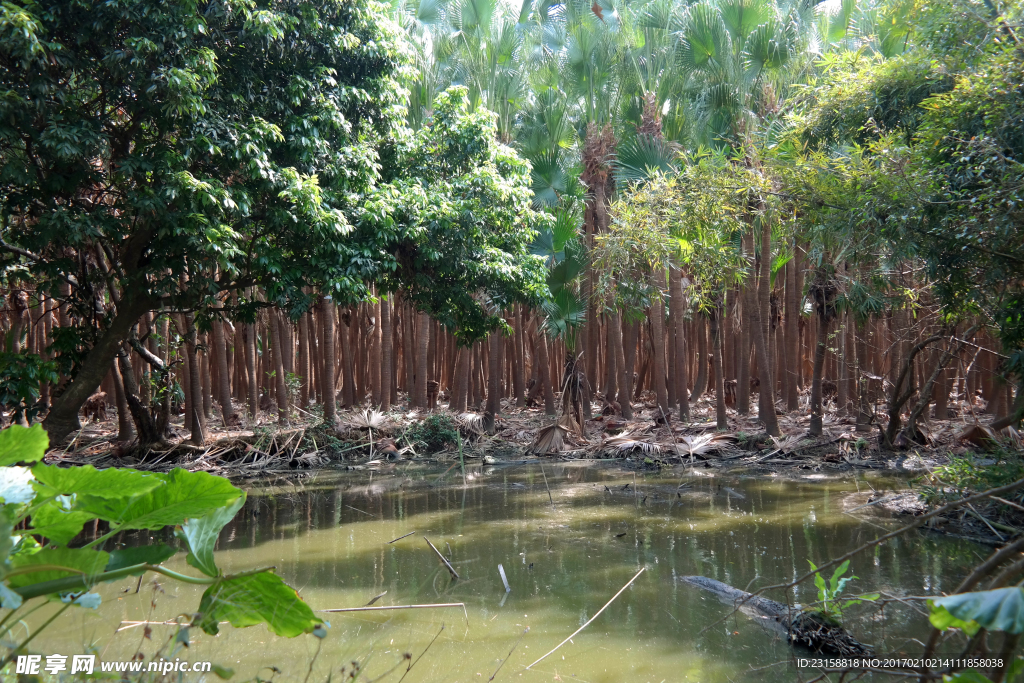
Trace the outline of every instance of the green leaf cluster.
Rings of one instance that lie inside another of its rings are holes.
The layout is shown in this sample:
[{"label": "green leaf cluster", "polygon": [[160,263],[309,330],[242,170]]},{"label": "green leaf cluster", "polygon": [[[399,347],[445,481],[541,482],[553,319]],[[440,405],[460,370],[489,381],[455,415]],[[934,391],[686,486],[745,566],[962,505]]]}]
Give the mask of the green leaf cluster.
[{"label": "green leaf cluster", "polygon": [[[322,624],[306,603],[269,568],[227,576],[217,566],[213,550],[220,532],[244,505],[245,493],[221,477],[178,469],[162,474],[115,468],[98,470],[90,466],[63,468],[40,462],[49,442],[40,425],[28,429],[14,425],[0,433],[0,605],[14,611],[28,600],[42,596],[95,607],[99,595],[83,600],[76,599],[100,583],[153,572],[185,582],[207,586],[193,623],[215,635],[222,620],[239,627],[265,623],[272,632],[289,637],[312,632]],[[201,576],[189,576],[162,566],[179,550],[162,543],[104,551],[102,542],[121,530],[162,528],[172,526],[187,550],[187,563],[201,572]],[[69,547],[86,523],[96,520],[106,522],[111,530],[83,546]],[[25,530],[14,536],[14,527],[23,523]]]}]

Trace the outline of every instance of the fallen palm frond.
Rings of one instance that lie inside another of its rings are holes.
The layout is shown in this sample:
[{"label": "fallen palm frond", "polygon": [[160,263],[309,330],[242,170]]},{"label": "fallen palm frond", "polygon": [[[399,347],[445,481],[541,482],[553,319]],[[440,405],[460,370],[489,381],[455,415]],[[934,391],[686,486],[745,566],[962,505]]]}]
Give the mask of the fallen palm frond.
[{"label": "fallen palm frond", "polygon": [[682,436],[676,446],[676,450],[679,455],[685,457],[703,456],[712,452],[730,450],[736,441],[736,437],[732,435],[720,434],[715,433],[690,436]]},{"label": "fallen palm frond", "polygon": [[776,449],[776,452],[787,454],[791,452],[804,440],[802,435],[797,434],[780,437],[770,437]]},{"label": "fallen palm frond", "polygon": [[343,426],[352,429],[379,429],[384,426],[387,420],[387,414],[372,409],[366,410],[356,414],[341,422]]},{"label": "fallen palm frond", "polygon": [[544,427],[538,430],[529,450],[534,453],[541,454],[552,454],[559,453],[564,448],[566,435],[570,433],[580,433],[581,429],[570,412],[562,415],[556,423]]},{"label": "fallen palm frond", "polygon": [[493,414],[487,411],[482,414],[467,412],[458,415],[458,423],[460,428],[468,436],[476,436],[493,435],[495,431],[495,422]]},{"label": "fallen palm frond", "polygon": [[564,445],[564,440],[567,430],[557,423],[555,423],[539,429],[530,447],[530,451],[539,454],[551,454],[560,452]]},{"label": "fallen palm frond", "polygon": [[606,438],[601,447],[606,450],[610,449],[625,453],[635,450],[639,450],[645,453],[659,453],[663,450],[660,444],[640,438],[642,433],[636,430],[632,430],[618,435]]}]

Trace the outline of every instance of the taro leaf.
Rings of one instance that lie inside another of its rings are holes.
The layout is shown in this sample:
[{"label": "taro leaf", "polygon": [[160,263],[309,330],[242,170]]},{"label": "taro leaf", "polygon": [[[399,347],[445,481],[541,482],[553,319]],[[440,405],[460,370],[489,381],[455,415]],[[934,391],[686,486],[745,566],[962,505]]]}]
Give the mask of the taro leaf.
[{"label": "taro leaf", "polygon": [[968,635],[973,637],[981,627],[976,622],[969,620],[966,621],[958,619],[951,614],[943,607],[931,605],[930,608],[929,620],[932,626],[940,630],[945,630],[951,628],[956,628],[961,630]]},{"label": "taro leaf", "polygon": [[[95,576],[103,571],[109,560],[109,553],[90,549],[49,548],[30,554],[15,555],[11,560],[12,571],[40,566],[39,570],[8,576],[10,585],[15,588],[80,574]],[[44,566],[66,567],[70,569],[41,568]]]},{"label": "taro leaf", "polygon": [[989,631],[1000,631],[1016,634],[1024,633],[1024,589],[1017,586],[992,590],[959,594],[938,598],[931,601],[933,605],[944,608],[955,618],[964,621],[973,621]]},{"label": "taro leaf", "polygon": [[199,517],[230,504],[242,494],[241,490],[233,486],[225,479],[202,472],[191,472],[178,468],[166,475],[166,484],[133,499],[106,499],[84,494],[79,496],[76,508],[91,513],[123,529],[154,529],[183,524],[187,518]]},{"label": "taro leaf", "polygon": [[[118,549],[111,552],[109,560],[105,568],[107,572],[144,563],[154,565],[164,562],[176,553],[177,549],[162,543],[158,544]],[[141,575],[144,570],[140,570],[132,575]]]},{"label": "taro leaf", "polygon": [[30,463],[41,460],[49,444],[48,436],[40,423],[30,428],[14,425],[0,431],[0,466],[8,466],[20,462]]},{"label": "taro leaf", "polygon": [[95,518],[89,513],[72,510],[66,510],[56,501],[50,501],[34,511],[31,518],[32,528],[32,533],[40,535],[57,545],[65,545],[78,535],[86,522]]},{"label": "taro leaf", "polygon": [[162,475],[142,472],[129,469],[110,468],[98,470],[91,465],[64,468],[42,464],[38,464],[31,469],[38,483],[35,487],[44,495],[58,495],[87,494],[92,497],[107,499],[128,499],[151,491],[164,484],[165,480]]},{"label": "taro leaf", "polygon": [[187,542],[190,550],[186,559],[187,563],[211,577],[217,577],[220,573],[214,561],[213,550],[220,532],[227,523],[232,520],[244,504],[246,496],[243,492],[231,505],[213,511],[200,518],[189,518],[182,526],[182,534]]},{"label": "taro leaf", "polygon": [[238,629],[266,622],[271,631],[280,636],[292,637],[311,632],[321,622],[293,588],[284,583],[278,576],[268,571],[248,575],[222,579],[207,589],[201,600],[198,619],[195,623],[208,634],[215,635],[219,632],[218,622],[227,621]]}]

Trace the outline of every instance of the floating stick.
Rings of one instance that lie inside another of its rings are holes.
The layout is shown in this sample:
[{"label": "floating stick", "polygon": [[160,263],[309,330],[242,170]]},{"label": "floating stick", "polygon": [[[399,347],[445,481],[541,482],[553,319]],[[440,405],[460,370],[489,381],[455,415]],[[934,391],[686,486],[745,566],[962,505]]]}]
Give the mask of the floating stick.
[{"label": "floating stick", "polygon": [[416,533],[417,532],[413,531],[406,534],[392,540],[388,542],[388,544],[392,544],[399,540],[403,539],[407,537]]},{"label": "floating stick", "polygon": [[550,651],[526,667],[527,670],[552,654],[587,627],[591,623],[627,588],[645,571],[646,567],[640,569],[634,577],[628,582],[592,617],[582,626]]},{"label": "floating stick", "polygon": [[507,580],[505,572],[501,563],[498,567],[500,575],[505,587],[506,593],[510,592],[511,588]]},{"label": "floating stick", "polygon": [[450,563],[426,537],[424,537],[425,540],[438,557],[446,567],[450,573],[453,579],[460,579],[459,575]]},{"label": "floating stick", "polygon": [[447,608],[450,607],[462,607],[468,626],[468,612],[463,602],[453,603],[419,604],[409,605],[385,606],[372,606],[349,608],[340,608],[317,610],[317,612],[324,613],[335,613],[392,610],[417,609]]}]

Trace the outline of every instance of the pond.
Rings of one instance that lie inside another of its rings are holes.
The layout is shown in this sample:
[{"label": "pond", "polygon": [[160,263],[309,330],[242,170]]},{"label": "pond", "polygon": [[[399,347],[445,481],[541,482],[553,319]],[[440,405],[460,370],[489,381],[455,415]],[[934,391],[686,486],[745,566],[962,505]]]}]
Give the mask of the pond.
[{"label": "pond", "polygon": [[[220,536],[218,563],[226,573],[270,565],[316,610],[364,606],[377,596],[374,606],[464,602],[462,607],[322,614],[330,623],[327,638],[277,639],[263,626],[241,629],[224,626],[216,638],[194,630],[185,658],[235,668],[235,680],[305,681],[338,680],[358,663],[360,680],[398,681],[412,662],[406,681],[488,681],[502,665],[494,680],[620,682],[794,680],[793,650],[782,639],[741,613],[720,621],[730,610],[713,596],[675,579],[697,573],[746,589],[789,581],[809,569],[895,527],[891,519],[856,517],[844,512],[866,501],[871,489],[904,488],[906,483],[882,477],[832,479],[809,471],[805,478],[776,479],[711,476],[694,471],[635,474],[608,463],[578,463],[482,466],[435,471],[402,464],[394,473],[327,472],[252,486],[244,509]],[[127,659],[140,650],[147,657],[174,635],[173,625],[136,626],[128,622],[171,620],[198,607],[202,588],[162,580],[155,589],[150,574],[136,593],[137,578],[100,588],[104,601],[97,613],[77,609],[35,641],[36,651],[74,654],[93,646],[104,661]],[[847,592],[881,591],[894,595],[925,595],[952,589],[985,551],[969,543],[914,533],[856,558],[851,569],[859,578]],[[882,654],[919,653],[928,622],[908,604],[850,608],[845,621],[855,636]],[[585,623],[642,568],[647,570],[579,635],[529,670],[525,668]],[[809,581],[788,594],[790,601],[806,604],[817,599]],[[461,578],[453,581],[423,536],[448,557]],[[192,574],[180,552],[168,566]],[[502,566],[511,590],[507,594],[498,567]],[[768,596],[785,602],[785,593]]]}]

